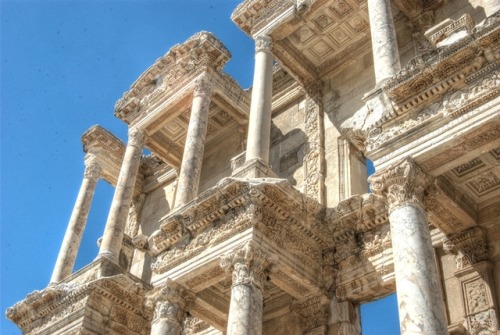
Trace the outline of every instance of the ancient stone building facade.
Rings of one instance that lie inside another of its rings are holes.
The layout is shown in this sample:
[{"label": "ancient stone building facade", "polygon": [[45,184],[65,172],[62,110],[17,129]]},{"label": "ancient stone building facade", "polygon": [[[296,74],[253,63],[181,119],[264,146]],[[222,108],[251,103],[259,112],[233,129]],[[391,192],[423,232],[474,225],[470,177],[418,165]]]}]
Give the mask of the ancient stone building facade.
[{"label": "ancient stone building facade", "polygon": [[[91,127],[83,136],[86,169],[81,187],[48,288],[33,292],[6,312],[25,334],[226,334],[230,335],[291,334],[361,335],[359,305],[397,292],[401,334],[499,334],[500,288],[500,2],[496,0],[246,0],[235,9],[231,19],[255,41],[255,69],[252,90],[244,90],[222,69],[232,55],[211,33],[201,32],[169,50],[140,77],[116,104],[115,115],[130,127],[126,145],[100,126]],[[73,274],[73,267],[97,181],[104,178],[116,188],[96,260]],[[366,160],[374,162],[375,173],[367,177]],[[142,155],[146,147],[152,154]]]}]

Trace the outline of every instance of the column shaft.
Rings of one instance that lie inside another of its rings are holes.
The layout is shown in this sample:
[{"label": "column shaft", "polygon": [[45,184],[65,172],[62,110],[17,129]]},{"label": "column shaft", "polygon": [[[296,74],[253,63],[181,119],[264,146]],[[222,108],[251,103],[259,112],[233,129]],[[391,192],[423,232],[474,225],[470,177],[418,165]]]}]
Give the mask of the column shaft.
[{"label": "column shaft", "polygon": [[447,321],[438,276],[429,227],[423,205],[423,200],[426,189],[435,181],[416,165],[411,157],[406,157],[385,170],[379,171],[372,175],[369,179],[373,193],[387,197],[394,260],[395,276],[399,309],[401,335],[447,334]]},{"label": "column shaft", "polygon": [[261,290],[254,282],[248,266],[241,263],[235,263],[233,273],[233,282],[231,292],[231,297],[229,309],[227,335],[262,335],[262,321],[263,299]]},{"label": "column shaft", "polygon": [[396,74],[400,69],[400,64],[397,44],[396,33],[393,20],[390,0],[368,0],[368,5],[370,24],[372,47],[375,75],[377,83]]},{"label": "column shaft", "polygon": [[182,206],[197,197],[205,143],[208,123],[208,118],[210,102],[210,96],[211,92],[210,85],[206,78],[200,78],[196,84],[191,110],[190,118],[179,176],[176,197],[176,207]]},{"label": "column shaft", "polygon": [[273,55],[271,51],[272,42],[270,37],[266,36],[260,36],[255,38],[256,46],[254,75],[252,92],[247,145],[246,152],[246,160],[247,162],[253,159],[261,159],[267,164],[269,160],[269,154],[271,123],[272,84],[273,78]]},{"label": "column shaft", "polygon": [[409,203],[394,208],[389,215],[394,257],[394,262],[401,331],[402,334],[447,334],[447,325],[445,312],[443,307],[430,233],[424,210],[418,205]]},{"label": "column shaft", "polygon": [[99,252],[98,257],[106,257],[118,264],[120,250],[122,245],[123,237],[130,205],[132,199],[133,193],[141,158],[145,134],[140,130],[135,130],[129,133],[129,138],[119,176],[111,206]]},{"label": "column shaft", "polygon": [[52,275],[50,282],[57,283],[71,274],[73,269],[76,258],[86,223],[96,186],[100,175],[100,167],[96,164],[90,164],[86,166],[84,175],[77,199],[70,218]]}]

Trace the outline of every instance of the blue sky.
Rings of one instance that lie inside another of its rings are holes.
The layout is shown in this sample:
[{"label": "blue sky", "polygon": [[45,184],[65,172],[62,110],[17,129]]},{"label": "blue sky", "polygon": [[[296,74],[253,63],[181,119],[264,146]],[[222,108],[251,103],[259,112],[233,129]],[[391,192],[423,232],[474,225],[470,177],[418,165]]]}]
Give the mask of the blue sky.
[{"label": "blue sky", "polygon": [[[232,52],[233,58],[224,68],[245,88],[251,86],[253,74],[253,42],[230,21],[230,14],[241,0],[167,0],[161,1],[129,0],[49,1],[1,0],[0,5],[0,76],[0,184],[1,188],[0,207],[1,238],[0,261],[0,312],[4,311],[32,291],[43,289],[47,285],[83,175],[83,154],[80,135],[93,124],[100,124],[122,139],[126,139],[127,126],[113,115],[114,104],[142,72],[176,43],[181,43],[200,30],[212,31]],[[113,188],[101,180],[98,185],[82,244],[75,268],[80,268],[94,259],[98,251],[96,241],[102,233],[113,193]],[[364,335],[399,334],[394,296],[385,301],[363,307]],[[15,325],[1,316],[0,333],[6,335],[21,334]]]}]

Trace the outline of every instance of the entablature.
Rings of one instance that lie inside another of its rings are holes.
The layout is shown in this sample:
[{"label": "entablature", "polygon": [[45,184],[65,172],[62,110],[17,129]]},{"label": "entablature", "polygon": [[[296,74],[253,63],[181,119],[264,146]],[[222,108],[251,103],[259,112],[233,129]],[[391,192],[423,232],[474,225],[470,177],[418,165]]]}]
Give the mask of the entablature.
[{"label": "entablature", "polygon": [[144,130],[148,136],[147,147],[158,157],[176,169],[180,168],[190,116],[190,109],[195,92],[200,89],[200,84],[205,85],[210,99],[209,116],[207,128],[207,142],[223,135],[229,129],[244,126],[248,123],[248,113],[250,106],[250,97],[247,91],[243,90],[234,79],[222,71],[223,66],[230,59],[231,55],[221,42],[210,33],[200,32],[191,37],[187,41],[172,48],[140,77],[116,104],[114,114],[132,127]]},{"label": "entablature", "polygon": [[92,156],[91,159],[101,167],[101,178],[102,178],[112,185],[116,185],[119,173],[122,163],[125,151],[125,144],[113,134],[104,128],[98,125],[95,125],[90,128],[82,135],[81,140],[83,145],[83,149],[87,156]]}]

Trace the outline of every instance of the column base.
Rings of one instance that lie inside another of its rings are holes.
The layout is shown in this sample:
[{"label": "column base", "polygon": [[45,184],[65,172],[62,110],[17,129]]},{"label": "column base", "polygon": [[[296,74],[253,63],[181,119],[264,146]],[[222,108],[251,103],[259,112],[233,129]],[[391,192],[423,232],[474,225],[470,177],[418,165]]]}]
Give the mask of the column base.
[{"label": "column base", "polygon": [[272,171],[270,165],[261,159],[257,158],[246,162],[240,167],[233,171],[232,177],[243,178],[279,178],[277,174]]}]

